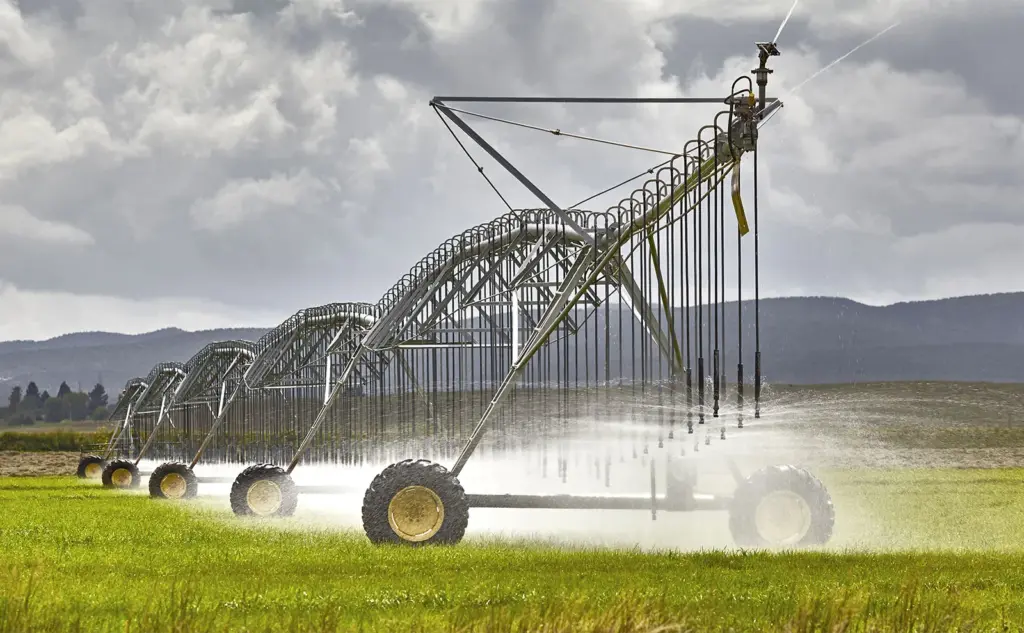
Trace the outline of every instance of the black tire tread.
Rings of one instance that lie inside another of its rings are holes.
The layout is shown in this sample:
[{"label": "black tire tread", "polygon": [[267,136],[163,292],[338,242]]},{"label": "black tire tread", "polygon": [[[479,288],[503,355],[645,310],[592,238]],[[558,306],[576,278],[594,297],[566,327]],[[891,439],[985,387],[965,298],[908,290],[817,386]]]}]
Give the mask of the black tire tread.
[{"label": "black tire tread", "polygon": [[238,475],[232,485],[230,496],[230,503],[235,516],[253,516],[246,501],[246,495],[249,488],[254,482],[264,479],[273,479],[281,488],[283,497],[281,507],[274,516],[292,516],[297,508],[298,498],[298,492],[291,477],[282,467],[267,463],[262,463],[247,467]]},{"label": "black tire tread", "polygon": [[180,475],[185,479],[186,485],[186,492],[183,499],[191,499],[196,497],[198,493],[198,482],[195,474],[186,464],[179,462],[166,462],[157,467],[151,474],[148,484],[149,493],[152,498],[166,498],[160,487],[160,483],[167,474],[176,473]]},{"label": "black tire tread", "polygon": [[754,513],[758,502],[767,492],[783,489],[798,492],[807,502],[811,511],[811,525],[807,535],[793,547],[806,547],[826,544],[831,538],[835,521],[835,509],[831,498],[823,483],[806,469],[790,465],[768,466],[759,470],[738,486],[730,507],[729,520],[730,531],[736,544],[742,547],[753,547],[767,545],[757,532],[754,522]]},{"label": "black tire tread", "polygon": [[92,464],[98,464],[105,469],[106,463],[99,455],[85,455],[80,460],[76,474],[79,479],[86,479],[86,468]]},{"label": "black tire tread", "polygon": [[101,479],[104,487],[111,488],[115,487],[112,482],[112,473],[119,468],[127,468],[132,474],[132,481],[128,488],[132,489],[140,487],[141,483],[141,477],[138,469],[133,461],[125,459],[117,459],[106,464]]},{"label": "black tire tread", "polygon": [[[364,531],[371,542],[375,544],[395,543],[410,546],[419,546],[439,544],[455,544],[462,540],[468,525],[469,508],[464,489],[457,479],[442,465],[426,460],[407,459],[389,466],[376,476],[365,493],[362,508],[362,518]],[[395,493],[410,485],[420,485],[433,490],[440,498],[444,506],[444,521],[439,531],[432,538],[414,544],[401,538],[392,530],[387,516],[388,506]]]}]

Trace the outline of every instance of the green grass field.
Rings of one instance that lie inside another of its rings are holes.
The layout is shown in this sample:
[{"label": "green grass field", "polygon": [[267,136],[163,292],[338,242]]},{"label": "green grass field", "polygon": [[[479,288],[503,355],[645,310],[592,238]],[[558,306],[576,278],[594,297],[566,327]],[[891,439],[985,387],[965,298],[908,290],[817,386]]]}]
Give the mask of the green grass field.
[{"label": "green grass field", "polygon": [[[222,503],[162,504],[139,494],[117,494],[70,478],[0,478],[0,631],[139,631],[705,631],[1024,631],[1024,468],[994,468],[1024,464],[1024,385],[893,383],[879,385],[772,386],[763,424],[798,442],[828,440],[805,448],[803,457],[815,457],[816,446],[851,448],[850,456],[824,456],[833,468],[815,467],[836,501],[837,519],[834,537],[827,550],[796,553],[734,552],[646,553],[480,536],[471,513],[468,539],[455,548],[376,548],[359,531],[329,526],[303,509],[292,519],[261,523],[236,519]],[[15,433],[0,435],[0,448],[19,451],[58,451],[95,439],[75,428],[73,433]],[[637,534],[653,524],[674,543],[674,522],[637,512]],[[697,514],[678,525],[722,526]],[[678,545],[692,547],[693,535],[680,531]],[[36,452],[19,454],[34,464],[46,456]]]},{"label": "green grass field", "polygon": [[643,554],[637,551],[601,551],[513,542],[496,543],[470,537],[457,547],[414,549],[370,546],[359,532],[340,530],[283,529],[276,523],[243,522],[220,510],[153,501],[142,495],[110,492],[71,478],[0,478],[0,631],[421,631],[666,631],[707,630],[764,631],[1015,631],[1024,620],[1024,494],[1024,469],[928,470],[822,472],[837,502],[836,543],[827,552]]}]

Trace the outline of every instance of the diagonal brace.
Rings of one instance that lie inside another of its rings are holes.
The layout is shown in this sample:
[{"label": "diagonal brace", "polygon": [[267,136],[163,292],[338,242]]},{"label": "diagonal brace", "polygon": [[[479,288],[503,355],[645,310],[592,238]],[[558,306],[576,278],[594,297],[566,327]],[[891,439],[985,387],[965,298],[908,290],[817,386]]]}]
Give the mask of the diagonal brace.
[{"label": "diagonal brace", "polygon": [[440,100],[434,99],[430,104],[450,119],[514,177],[554,212],[570,227],[584,237],[591,246],[596,246],[596,239],[576,222],[562,209],[519,171],[495,149],[488,143],[475,131]]}]

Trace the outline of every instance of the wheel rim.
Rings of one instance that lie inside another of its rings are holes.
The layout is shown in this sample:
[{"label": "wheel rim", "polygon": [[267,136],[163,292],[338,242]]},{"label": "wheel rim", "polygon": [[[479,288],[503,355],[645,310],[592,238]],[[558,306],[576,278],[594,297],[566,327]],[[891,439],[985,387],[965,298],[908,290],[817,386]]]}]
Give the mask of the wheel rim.
[{"label": "wheel rim", "polygon": [[811,509],[806,500],[799,494],[786,490],[772,491],[764,496],[758,505],[755,514],[755,526],[760,538],[772,545],[782,546],[798,544],[810,532],[811,520]]},{"label": "wheel rim", "polygon": [[444,506],[438,495],[428,488],[421,486],[409,486],[399,491],[392,499],[388,507],[388,520],[393,531],[402,539],[411,542],[422,542],[434,536],[440,529],[444,519]]},{"label": "wheel rim", "polygon": [[133,478],[132,472],[126,468],[116,468],[111,475],[111,481],[114,486],[121,488],[126,488],[131,485]]},{"label": "wheel rim", "polygon": [[93,462],[94,463],[87,464],[84,469],[84,474],[87,479],[99,479],[102,474],[102,467],[100,464]]},{"label": "wheel rim", "polygon": [[281,507],[283,500],[283,494],[281,488],[276,482],[265,479],[254,482],[249,488],[246,496],[247,504],[253,513],[260,516],[267,516],[276,513]]},{"label": "wheel rim", "polygon": [[181,474],[173,472],[165,475],[160,482],[160,489],[164,496],[168,498],[172,498],[176,499],[184,497],[187,490],[187,482]]}]

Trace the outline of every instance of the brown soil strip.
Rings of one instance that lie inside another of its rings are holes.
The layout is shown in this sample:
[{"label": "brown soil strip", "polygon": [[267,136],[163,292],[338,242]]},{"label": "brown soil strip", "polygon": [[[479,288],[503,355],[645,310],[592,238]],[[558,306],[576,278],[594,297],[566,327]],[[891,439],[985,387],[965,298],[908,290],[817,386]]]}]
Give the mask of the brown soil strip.
[{"label": "brown soil strip", "polygon": [[74,475],[76,471],[80,457],[78,452],[26,452],[0,451],[0,476],[35,476],[58,475]]}]

